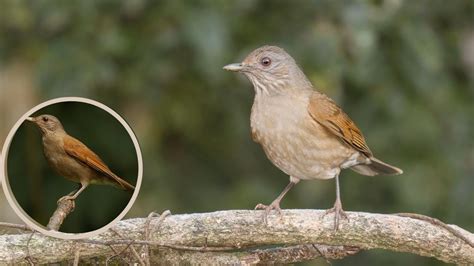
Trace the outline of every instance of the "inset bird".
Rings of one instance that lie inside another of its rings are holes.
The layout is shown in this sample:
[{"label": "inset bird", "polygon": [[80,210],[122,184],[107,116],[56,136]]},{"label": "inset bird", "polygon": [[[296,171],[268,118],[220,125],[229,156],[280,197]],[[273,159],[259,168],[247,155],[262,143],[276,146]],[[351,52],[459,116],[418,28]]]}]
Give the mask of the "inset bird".
[{"label": "inset bird", "polygon": [[109,168],[96,154],[80,141],[66,133],[60,121],[55,117],[51,115],[41,115],[36,117],[28,117],[27,120],[36,124],[41,131],[42,135],[43,150],[50,167],[56,172],[68,180],[79,183],[79,188],[61,199],[75,200],[79,195],[88,185],[93,184],[111,185],[123,190],[133,191],[135,187],[116,175]]}]

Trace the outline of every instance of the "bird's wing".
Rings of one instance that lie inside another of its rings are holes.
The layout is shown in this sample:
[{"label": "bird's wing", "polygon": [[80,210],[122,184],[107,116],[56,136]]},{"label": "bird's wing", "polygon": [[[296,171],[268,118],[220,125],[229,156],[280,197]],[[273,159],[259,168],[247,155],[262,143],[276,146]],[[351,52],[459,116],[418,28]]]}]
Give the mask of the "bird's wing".
[{"label": "bird's wing", "polygon": [[369,148],[361,132],[355,124],[343,110],[331,99],[322,93],[314,92],[310,98],[308,109],[310,116],[330,132],[339,137],[350,146],[368,157],[372,157],[372,153]]},{"label": "bird's wing", "polygon": [[128,183],[113,173],[103,161],[96,154],[80,141],[70,136],[66,136],[63,140],[64,148],[66,153],[81,163],[86,165],[95,170],[119,184],[123,189],[133,190],[133,186]]}]

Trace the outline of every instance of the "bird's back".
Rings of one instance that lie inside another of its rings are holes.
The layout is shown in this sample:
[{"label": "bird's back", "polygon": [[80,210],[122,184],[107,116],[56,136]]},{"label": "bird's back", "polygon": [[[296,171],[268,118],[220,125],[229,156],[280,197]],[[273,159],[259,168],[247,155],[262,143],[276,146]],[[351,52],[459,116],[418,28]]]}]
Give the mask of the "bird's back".
[{"label": "bird's back", "polygon": [[78,140],[70,136],[66,136],[63,141],[64,145],[64,150],[70,157],[74,159],[79,163],[92,170],[94,176],[90,178],[90,183],[95,184],[109,184],[125,190],[134,190],[133,186],[118,176],[105,164],[101,158],[84,144]]},{"label": "bird's back", "polygon": [[99,184],[109,184],[125,190],[134,190],[133,186],[113,173],[100,157],[79,140],[66,134],[48,134],[43,137],[43,142],[44,152],[50,166],[60,175],[67,179],[78,183]]}]

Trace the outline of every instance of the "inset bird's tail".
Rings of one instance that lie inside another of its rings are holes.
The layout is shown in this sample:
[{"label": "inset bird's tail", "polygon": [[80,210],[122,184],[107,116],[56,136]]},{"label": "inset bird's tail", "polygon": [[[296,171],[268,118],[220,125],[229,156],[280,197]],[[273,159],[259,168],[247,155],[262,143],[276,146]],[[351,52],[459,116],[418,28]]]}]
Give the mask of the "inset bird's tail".
[{"label": "inset bird's tail", "polygon": [[133,193],[135,187],[123,179],[112,173],[113,175],[114,182],[113,183],[114,186],[120,189],[128,191]]},{"label": "inset bird's tail", "polygon": [[124,190],[132,192],[134,191],[135,187],[126,181],[122,179],[123,182],[121,182],[121,185]]},{"label": "inset bird's tail", "polygon": [[370,157],[370,163],[368,164],[361,164],[351,167],[351,169],[360,174],[369,176],[382,175],[396,175],[401,174],[404,172],[402,170],[396,167],[383,162],[374,157]]}]

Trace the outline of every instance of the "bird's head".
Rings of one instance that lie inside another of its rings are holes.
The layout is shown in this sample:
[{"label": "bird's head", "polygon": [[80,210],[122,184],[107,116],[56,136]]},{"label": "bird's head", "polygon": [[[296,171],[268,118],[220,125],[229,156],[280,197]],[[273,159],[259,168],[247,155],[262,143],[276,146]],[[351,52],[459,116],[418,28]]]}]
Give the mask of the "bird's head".
[{"label": "bird's head", "polygon": [[46,115],[42,115],[35,117],[30,117],[26,118],[26,120],[32,122],[38,126],[43,134],[49,134],[57,132],[64,132],[64,131],[63,127],[60,121],[55,116],[44,114]]},{"label": "bird's head", "polygon": [[224,66],[224,69],[229,71],[240,72],[246,75],[254,86],[256,93],[262,92],[268,94],[283,93],[286,91],[294,89],[303,89],[311,88],[311,85],[292,57],[282,48],[275,46],[263,46],[253,51],[244,59],[242,63],[235,63]]}]

